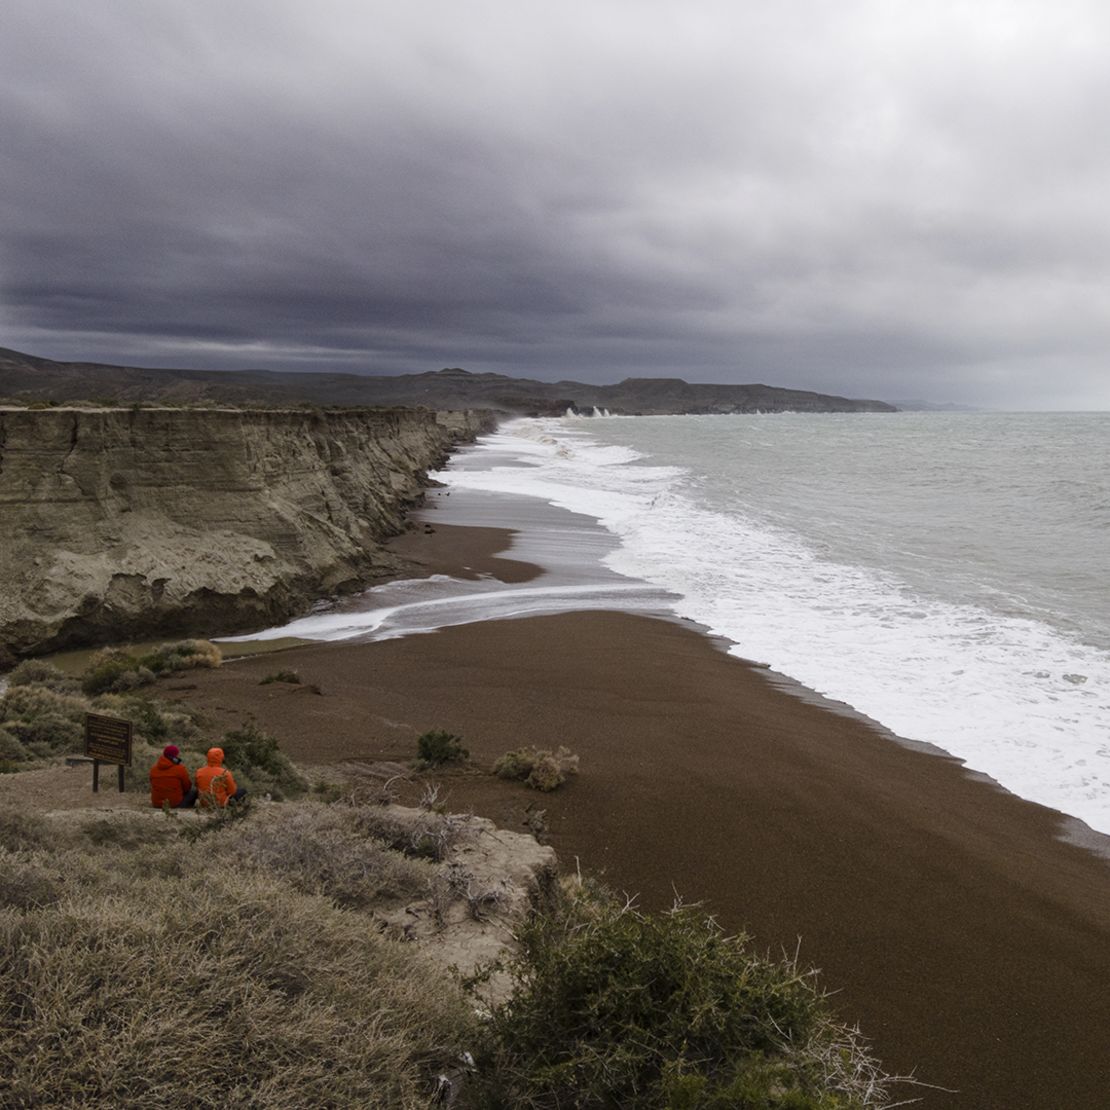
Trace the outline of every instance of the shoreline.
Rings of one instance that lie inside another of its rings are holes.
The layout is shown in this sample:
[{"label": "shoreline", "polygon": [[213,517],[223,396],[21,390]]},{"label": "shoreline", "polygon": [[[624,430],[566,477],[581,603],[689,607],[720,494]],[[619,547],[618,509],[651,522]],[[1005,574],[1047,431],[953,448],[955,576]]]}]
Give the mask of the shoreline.
[{"label": "shoreline", "polygon": [[[767,669],[738,660],[689,623],[612,611],[477,622],[382,642],[320,644],[282,652],[282,666],[299,670],[305,686],[257,685],[272,666],[263,655],[193,677],[181,696],[208,712],[219,729],[251,712],[294,759],[311,763],[411,759],[418,733],[440,726],[462,734],[479,769],[519,744],[568,745],[582,757],[581,776],[555,795],[539,795],[471,768],[439,775],[453,809],[470,809],[508,828],[520,828],[528,804],[545,810],[551,842],[567,870],[578,864],[655,909],[669,905],[676,890],[689,901],[704,901],[730,931],[749,928],[761,948],[794,950],[800,935],[802,963],[816,963],[842,1017],[859,1022],[887,1067],[962,1093],[921,1090],[925,1108],[1102,1107],[1105,1103],[1104,1033],[1110,1026],[1110,865],[1069,840],[1063,815],[1012,795],[948,755],[893,741],[869,721],[788,691]],[[429,514],[435,533],[412,532],[412,547],[448,548],[465,540],[490,554],[484,573],[497,573],[490,545],[512,537],[450,533]],[[446,569],[442,550],[426,557]]]}]

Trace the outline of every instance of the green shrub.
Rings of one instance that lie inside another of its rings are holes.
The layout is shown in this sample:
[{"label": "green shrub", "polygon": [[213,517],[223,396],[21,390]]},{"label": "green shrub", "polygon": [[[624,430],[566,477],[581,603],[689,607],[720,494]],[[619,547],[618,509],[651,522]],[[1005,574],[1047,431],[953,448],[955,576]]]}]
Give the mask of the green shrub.
[{"label": "green shrub", "polygon": [[745,937],[729,937],[695,906],[647,916],[602,895],[575,898],[539,916],[520,931],[521,952],[513,969],[520,986],[508,1001],[495,1007],[481,1051],[475,1105],[490,1108],[622,1107],[628,1110],[687,1107],[699,1110],[854,1110],[883,1104],[881,1075],[853,1032],[834,1022],[809,972],[753,954]]},{"label": "green shrub", "polygon": [[433,730],[423,734],[418,738],[417,745],[419,760],[426,765],[437,766],[465,761],[470,754],[462,745],[462,737],[443,730]]},{"label": "green shrub", "polygon": [[568,776],[577,774],[579,757],[561,745],[555,752],[534,747],[524,747],[508,751],[496,761],[493,767],[494,774],[501,778],[512,781],[522,781],[529,787],[545,792],[553,791],[565,782]]},{"label": "green shrub", "polygon": [[258,728],[253,721],[241,728],[226,733],[220,745],[225,753],[225,764],[232,772],[238,783],[241,775],[244,781],[238,784],[248,786],[255,792],[268,793],[277,800],[299,797],[308,790],[308,782],[296,769],[287,756],[281,752],[276,739]]},{"label": "green shrub", "polygon": [[145,696],[107,694],[96,698],[92,704],[94,710],[127,720],[133,724],[138,739],[158,747],[172,741],[182,746],[196,740],[201,733],[196,721],[196,714],[182,706],[162,702]]},{"label": "green shrub", "polygon": [[297,672],[293,670],[281,670],[268,674],[260,681],[259,685],[264,685],[276,683],[301,684],[301,680]]},{"label": "green shrub", "polygon": [[0,763],[11,764],[17,764],[31,758],[31,754],[24,746],[21,741],[4,726],[0,726]]},{"label": "green shrub", "polygon": [[341,784],[336,782],[320,780],[313,783],[310,789],[314,799],[329,805],[338,801],[350,792]]},{"label": "green shrub", "polygon": [[10,688],[0,699],[0,723],[10,735],[15,737],[31,756],[45,757],[56,753],[79,750],[83,744],[86,704],[81,698],[58,693],[41,686],[23,685]]},{"label": "green shrub", "polygon": [[156,677],[153,671],[141,664],[137,657],[120,649],[108,648],[96,653],[81,678],[81,688],[86,695],[92,697],[109,692],[125,692],[154,682]]},{"label": "green shrub", "polygon": [[55,666],[42,660],[32,659],[20,663],[8,676],[8,687],[28,685],[39,686],[64,694],[76,694],[79,689],[78,681],[60,670]]},{"label": "green shrub", "polygon": [[208,641],[191,639],[161,645],[138,657],[138,663],[147,668],[156,675],[168,674],[196,668],[215,668],[222,664],[222,653],[216,645]]}]

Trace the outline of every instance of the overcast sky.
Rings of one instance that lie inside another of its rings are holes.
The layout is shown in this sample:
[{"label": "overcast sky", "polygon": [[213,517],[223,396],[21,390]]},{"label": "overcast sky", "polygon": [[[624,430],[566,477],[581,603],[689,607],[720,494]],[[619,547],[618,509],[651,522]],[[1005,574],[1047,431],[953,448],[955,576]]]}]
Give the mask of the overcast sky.
[{"label": "overcast sky", "polygon": [[212,368],[334,369],[397,373],[451,366],[607,382],[634,375],[774,384],[886,399],[921,397],[998,407],[1110,408],[1110,9],[1102,0],[758,0],[655,2],[651,0],[410,0],[5,0],[0,18],[0,344],[53,358]]}]

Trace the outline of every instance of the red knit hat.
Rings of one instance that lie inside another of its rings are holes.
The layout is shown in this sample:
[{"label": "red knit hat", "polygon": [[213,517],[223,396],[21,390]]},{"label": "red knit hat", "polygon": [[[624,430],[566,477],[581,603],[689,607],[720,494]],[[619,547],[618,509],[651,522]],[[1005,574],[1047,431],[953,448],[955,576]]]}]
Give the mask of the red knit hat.
[{"label": "red knit hat", "polygon": [[173,744],[170,744],[165,747],[162,754],[167,758],[172,759],[179,757],[179,747]]}]

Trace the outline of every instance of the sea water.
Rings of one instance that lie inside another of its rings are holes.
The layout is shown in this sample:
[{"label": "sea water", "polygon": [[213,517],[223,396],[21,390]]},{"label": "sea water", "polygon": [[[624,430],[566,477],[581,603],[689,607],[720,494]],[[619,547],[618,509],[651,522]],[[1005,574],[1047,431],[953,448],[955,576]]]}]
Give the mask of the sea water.
[{"label": "sea water", "polygon": [[454,487],[529,495],[595,518],[618,542],[604,560],[610,569],[666,590],[673,610],[732,642],[735,654],[767,664],[827,697],[846,703],[906,738],[936,744],[1021,796],[1078,817],[1103,833],[1110,828],[1110,414],[903,414],[899,413],[603,418],[512,422],[485,443],[489,466],[477,455],[441,475]]},{"label": "sea water", "polygon": [[[694,620],[731,643],[734,654],[760,662],[912,739],[943,748],[1012,791],[1110,831],[1110,414],[921,414],[901,413],[562,418],[512,421],[457,456],[437,477],[447,484],[446,521],[515,525],[523,530],[511,557],[534,558],[549,569],[541,579],[519,586],[445,579],[397,584],[272,633],[327,638],[405,634],[468,620],[585,608],[665,611]],[[558,506],[597,522],[591,529],[520,518],[527,504]]]}]

